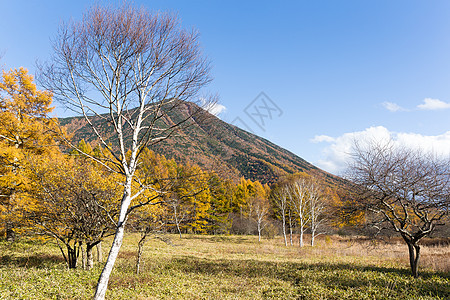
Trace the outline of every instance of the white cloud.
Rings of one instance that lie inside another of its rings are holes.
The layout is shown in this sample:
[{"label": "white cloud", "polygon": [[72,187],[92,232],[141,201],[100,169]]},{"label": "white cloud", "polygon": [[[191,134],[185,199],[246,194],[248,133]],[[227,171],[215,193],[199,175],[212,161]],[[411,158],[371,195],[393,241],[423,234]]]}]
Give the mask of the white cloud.
[{"label": "white cloud", "polygon": [[201,99],[202,104],[202,108],[209,112],[210,113],[216,116],[226,111],[226,107],[223,105],[216,102],[208,102],[204,99]]},{"label": "white cloud", "polygon": [[311,138],[311,142],[316,143],[326,142],[330,143],[336,140],[335,139],[335,138],[325,135],[318,135],[320,136],[315,136],[312,140]]},{"label": "white cloud", "polygon": [[[422,110],[438,110],[449,109],[450,107],[450,103],[445,102],[438,99],[426,98],[425,98],[422,104],[417,105],[417,109]],[[393,102],[387,102],[387,101],[380,104],[386,109],[391,112],[404,111],[412,111],[409,109],[404,108]]]},{"label": "white cloud", "polygon": [[362,131],[347,133],[335,138],[330,137],[326,142],[330,143],[322,149],[323,158],[317,161],[317,165],[321,168],[333,174],[340,174],[345,170],[350,159],[350,154],[355,141],[362,144],[372,141],[386,142],[390,141],[396,145],[420,149],[427,152],[432,152],[438,155],[450,156],[450,131],[441,135],[433,136],[429,136],[413,133],[400,133],[392,132],[382,126],[368,128]]},{"label": "white cloud", "polygon": [[384,102],[382,103],[383,107],[392,112],[401,111],[406,110],[397,104],[392,102]]},{"label": "white cloud", "polygon": [[424,98],[424,103],[417,106],[418,109],[425,110],[439,110],[446,109],[450,108],[450,103],[445,102],[438,99],[426,98],[425,100]]}]

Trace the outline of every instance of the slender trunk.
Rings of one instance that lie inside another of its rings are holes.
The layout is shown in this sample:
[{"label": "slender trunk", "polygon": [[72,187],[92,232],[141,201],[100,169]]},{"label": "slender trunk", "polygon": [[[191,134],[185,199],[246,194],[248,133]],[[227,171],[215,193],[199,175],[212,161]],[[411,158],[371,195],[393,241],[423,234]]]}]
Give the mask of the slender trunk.
[{"label": "slender trunk", "polygon": [[289,223],[290,239],[290,245],[293,246],[293,235],[292,220],[291,212],[289,209]]},{"label": "slender trunk", "polygon": [[147,234],[148,233],[144,232],[141,237],[141,238],[138,243],[138,250],[136,264],[136,274],[139,274],[140,272],[140,266],[143,250],[143,248]]},{"label": "slender trunk", "polygon": [[300,216],[299,237],[299,247],[303,247],[304,245],[303,241],[304,227],[303,220]]},{"label": "slender trunk", "polygon": [[87,262],[86,266],[86,270],[90,270],[92,269],[94,264],[93,253],[93,248],[94,246],[90,243],[86,243],[86,262]]},{"label": "slender trunk", "polygon": [[110,249],[108,257],[102,272],[99,279],[94,297],[94,300],[101,300],[105,299],[107,289],[110,276],[122,244],[125,231],[125,223],[127,215],[127,211],[131,200],[131,177],[129,177],[126,182],[124,191],[124,195],[122,200],[120,213],[115,235],[113,242]]},{"label": "slender trunk", "polygon": [[114,266],[115,260],[116,260],[121,246],[123,241],[124,233],[124,225],[122,222],[117,228],[111,248],[105,265],[98,282],[96,292],[94,296],[94,300],[101,300],[105,299],[106,292],[108,285],[110,275]]},{"label": "slender trunk", "polygon": [[69,268],[69,264],[68,259],[64,252],[63,248],[60,243],[58,239],[56,239],[57,244],[62,254],[68,268]]},{"label": "slender trunk", "polygon": [[285,222],[286,224],[286,219],[283,211],[282,223],[282,227],[283,233],[284,238],[285,246],[288,246],[286,232],[286,227]]},{"label": "slender trunk", "polygon": [[415,246],[414,244],[414,247],[416,251],[415,265],[415,269],[414,273],[415,273],[414,277],[417,278],[419,276],[418,265],[419,267],[420,253],[420,246],[416,244]]},{"label": "slender trunk", "polygon": [[301,228],[299,231],[299,247],[303,247],[304,246],[303,241],[303,231]]},{"label": "slender trunk", "polygon": [[67,245],[67,249],[68,255],[67,254],[69,268],[71,269],[75,269],[77,266],[77,256],[78,258],[77,251],[77,247],[75,242],[73,248],[69,245]]},{"label": "slender trunk", "polygon": [[314,246],[316,234],[316,227],[317,227],[313,220],[311,218],[311,246]]},{"label": "slender trunk", "polygon": [[83,270],[87,270],[87,262],[86,264],[87,257],[86,253],[87,249],[86,249],[81,246],[82,258],[82,268]]},{"label": "slender trunk", "polygon": [[15,192],[13,192],[8,198],[6,205],[6,208],[9,213],[8,214],[5,226],[6,228],[6,241],[11,242],[12,242],[16,241],[17,235],[16,237],[16,233],[14,229],[14,225],[10,218],[14,213],[12,207],[13,209],[13,204],[11,203],[15,202]]},{"label": "slender trunk", "polygon": [[181,239],[182,238],[182,234],[178,221],[176,224],[177,228],[180,238]]},{"label": "slender trunk", "polygon": [[416,244],[409,242],[408,245],[409,255],[411,271],[414,278],[418,278],[418,268],[420,256],[420,246]]},{"label": "slender trunk", "polygon": [[260,243],[261,239],[261,229],[262,231],[261,227],[261,223],[258,221],[257,225],[258,233],[258,240]]},{"label": "slender trunk", "polygon": [[[10,219],[13,214],[14,216],[14,208],[16,201],[16,193],[17,191],[12,190],[12,192],[8,197],[6,204],[6,207],[5,207],[8,212],[8,214],[6,222],[6,240],[9,242],[14,242],[17,240],[17,236],[15,231],[14,228],[14,222]],[[15,176],[18,172],[19,168],[19,159],[16,157],[14,157],[12,167],[12,172]],[[16,143],[14,148],[18,149],[20,146],[20,144]],[[12,182],[12,186],[18,186],[16,182],[14,182],[16,181]],[[22,122],[21,118],[19,113],[19,122],[22,123]],[[19,140],[18,137],[17,140]]]},{"label": "slender trunk", "polygon": [[291,226],[290,229],[290,245],[293,246],[294,245],[293,240],[293,230]]},{"label": "slender trunk", "polygon": [[176,226],[181,240],[182,237],[182,234],[180,229],[178,217],[177,213],[176,204],[174,204],[174,214]]},{"label": "slender trunk", "polygon": [[103,259],[102,250],[102,243],[101,241],[96,245],[97,251],[97,260],[100,264],[101,263]]}]

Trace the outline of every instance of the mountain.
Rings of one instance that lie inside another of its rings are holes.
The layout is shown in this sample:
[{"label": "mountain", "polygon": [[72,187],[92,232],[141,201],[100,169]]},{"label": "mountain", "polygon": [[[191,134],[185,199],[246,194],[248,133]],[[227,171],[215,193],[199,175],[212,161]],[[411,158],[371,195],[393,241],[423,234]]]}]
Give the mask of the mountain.
[{"label": "mountain", "polygon": [[[205,169],[214,170],[222,176],[236,180],[242,177],[270,184],[276,182],[278,178],[284,175],[299,172],[314,174],[323,178],[330,184],[337,185],[344,184],[343,179],[328,173],[318,168],[289,151],[280,147],[265,139],[227,123],[212,115],[192,103],[184,102],[169,111],[163,121],[167,125],[175,124],[185,119],[189,121],[177,130],[176,134],[165,140],[151,146],[150,149],[169,158],[173,158],[179,162],[197,164]],[[60,118],[60,123],[67,128],[68,132],[72,134],[75,142],[83,140],[96,144],[96,137],[82,117]],[[115,144],[112,128],[105,125],[103,133],[108,143]],[[102,122],[98,119],[93,122]]]}]

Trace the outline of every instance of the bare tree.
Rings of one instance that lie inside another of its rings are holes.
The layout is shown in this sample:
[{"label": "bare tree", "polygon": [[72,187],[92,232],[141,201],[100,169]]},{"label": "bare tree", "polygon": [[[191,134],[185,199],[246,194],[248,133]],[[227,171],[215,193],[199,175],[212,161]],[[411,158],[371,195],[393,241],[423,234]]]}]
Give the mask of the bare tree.
[{"label": "bare tree", "polygon": [[169,223],[175,223],[180,239],[182,238],[182,234],[180,225],[186,220],[187,214],[186,210],[182,208],[182,202],[180,198],[176,195],[172,196],[167,201],[168,206],[171,211],[172,218],[172,222]]},{"label": "bare tree", "polygon": [[406,148],[395,147],[392,143],[381,144],[372,142],[368,147],[363,147],[357,144],[354,151],[353,160],[349,168],[349,177],[355,184],[355,188],[365,209],[376,214],[371,223],[379,230],[391,228],[400,234],[408,247],[411,271],[414,277],[418,277],[418,268],[420,256],[420,241],[423,237],[428,236],[434,231],[436,227],[444,225],[448,221],[450,182],[450,161],[446,159],[439,159],[435,156]]},{"label": "bare tree", "polygon": [[290,245],[293,246],[293,227],[295,226],[293,210],[291,205],[289,202],[288,208],[288,212],[289,230],[289,235]]},{"label": "bare tree", "polygon": [[249,199],[249,206],[253,207],[252,208],[251,212],[252,212],[251,218],[252,216],[255,221],[257,226],[258,236],[258,241],[261,241],[261,235],[262,231],[265,227],[267,224],[266,219],[268,215],[269,211],[269,204],[268,200],[262,197],[256,196]]},{"label": "bare tree", "polygon": [[[120,7],[93,7],[84,15],[82,20],[62,24],[53,45],[54,55],[49,63],[41,67],[41,84],[53,92],[56,99],[65,103],[67,107],[82,115],[99,142],[111,155],[102,159],[91,157],[111,170],[122,175],[123,192],[115,235],[106,263],[99,279],[94,299],[104,299],[110,275],[122,244],[127,216],[135,208],[129,204],[149,187],[140,181],[136,172],[143,149],[174,134],[178,127],[189,122],[190,118],[179,120],[171,120],[167,114],[197,95],[200,89],[210,81],[208,62],[201,55],[197,32],[190,32],[180,29],[179,22],[174,16],[166,14],[150,14],[145,8],[137,9],[125,3]],[[133,188],[134,183],[142,183],[138,188]],[[138,203],[139,207],[146,203]]]},{"label": "bare tree", "polygon": [[278,215],[281,216],[282,226],[283,235],[285,244],[285,246],[289,246],[288,245],[286,230],[286,216],[288,212],[289,207],[288,188],[287,186],[282,186],[280,187],[276,187],[274,193],[272,197],[274,203],[278,211]]},{"label": "bare tree", "polygon": [[302,247],[304,246],[303,238],[309,222],[310,220],[310,215],[308,211],[308,189],[309,191],[308,180],[302,177],[295,180],[291,185],[289,189],[289,196],[290,202],[292,206],[298,223],[299,229],[299,246]]},{"label": "bare tree", "polygon": [[325,194],[320,183],[317,179],[313,179],[309,181],[308,188],[308,197],[307,201],[308,205],[308,209],[310,217],[311,241],[311,246],[314,246],[315,239],[318,235],[322,234],[319,230],[320,226],[323,222],[325,220],[324,216],[324,212],[326,207],[325,202]]},{"label": "bare tree", "polygon": [[136,274],[140,273],[142,257],[145,242],[150,234],[157,234],[163,232],[163,228],[166,224],[163,222],[164,218],[162,213],[150,213],[146,212],[143,216],[135,217],[135,222],[133,222],[131,226],[136,230],[140,231],[140,239],[138,243],[138,249],[136,259]]}]

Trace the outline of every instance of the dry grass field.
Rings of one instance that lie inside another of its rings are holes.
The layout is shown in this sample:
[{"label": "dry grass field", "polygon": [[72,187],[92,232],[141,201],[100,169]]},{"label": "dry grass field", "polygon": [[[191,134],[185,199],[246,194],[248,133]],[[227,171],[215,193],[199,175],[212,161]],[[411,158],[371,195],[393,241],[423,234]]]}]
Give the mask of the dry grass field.
[{"label": "dry grass field", "polygon": [[[428,240],[424,242],[421,264],[421,277],[417,279],[410,276],[406,246],[398,238],[387,241],[372,241],[367,239],[332,236],[320,236],[315,247],[284,246],[282,238],[265,239],[259,244],[256,236],[210,236],[186,235],[181,239],[175,235],[168,235],[172,245],[155,238],[146,242],[140,275],[135,275],[135,263],[139,234],[128,234],[126,238],[111,278],[107,299],[450,299],[450,245],[444,240]],[[58,248],[54,244],[23,240],[15,243],[0,242],[0,299],[88,299],[92,296],[101,268],[101,263],[89,272],[81,269],[67,270]],[[107,243],[103,247],[106,255]]]}]

